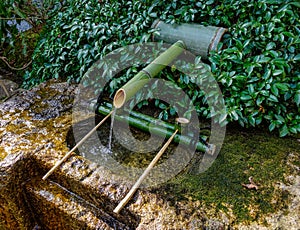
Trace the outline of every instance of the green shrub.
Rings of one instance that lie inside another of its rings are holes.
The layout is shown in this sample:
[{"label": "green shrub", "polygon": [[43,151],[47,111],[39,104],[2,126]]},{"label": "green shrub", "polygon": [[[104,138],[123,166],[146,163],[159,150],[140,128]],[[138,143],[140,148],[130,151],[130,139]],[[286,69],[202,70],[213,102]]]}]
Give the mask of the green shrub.
[{"label": "green shrub", "polygon": [[[242,126],[247,125],[256,126],[266,120],[269,124],[269,130],[271,131],[278,127],[281,137],[288,134],[300,132],[300,112],[299,108],[300,100],[300,34],[299,3],[283,1],[261,1],[255,2],[253,1],[242,6],[233,7],[237,12],[241,12],[241,16],[234,26],[229,28],[229,33],[224,40],[221,49],[210,57],[212,71],[224,88],[223,92],[226,98],[226,103],[230,120],[237,120]],[[251,12],[250,16],[243,18],[243,12]]]},{"label": "green shrub", "polygon": [[[64,77],[68,80],[79,82],[86,71],[96,60],[115,49],[130,44],[149,41],[152,33],[151,25],[155,19],[159,18],[168,23],[193,22],[208,25],[227,27],[229,29],[218,48],[209,58],[211,71],[219,83],[225,98],[227,109],[227,122],[236,121],[243,126],[256,126],[262,123],[268,124],[270,130],[278,129],[281,136],[300,132],[300,113],[299,109],[300,99],[300,37],[299,2],[288,0],[263,0],[259,1],[237,0],[164,1],[105,1],[87,0],[79,1],[66,0],[61,10],[48,23],[45,35],[36,49],[33,59],[33,70],[26,74],[24,86],[28,87],[50,78]],[[191,77],[178,73],[173,80],[190,95],[194,102],[199,115],[209,118],[217,115],[210,112],[206,104],[204,95],[196,86]],[[117,82],[122,82],[128,79],[137,68],[135,67],[122,76],[118,76]],[[170,80],[170,70],[163,73],[163,77]],[[162,116],[167,119],[171,111],[165,111]],[[112,93],[119,84],[110,84]],[[161,103],[157,103],[162,108],[166,108]],[[219,117],[219,121],[224,121],[223,117]]]},{"label": "green shrub", "polygon": [[[13,71],[22,77],[24,73],[22,70],[29,66],[29,65],[34,48],[38,39],[41,26],[46,20],[53,10],[59,6],[59,0],[31,1],[17,0],[6,0],[0,2],[0,45],[1,67],[7,68],[11,71]],[[18,28],[21,22],[26,22],[30,31],[23,32],[24,28]],[[20,66],[20,68],[16,68],[16,66]]]},{"label": "green shrub", "polygon": [[151,35],[143,36],[145,32],[149,29],[153,20],[148,13],[147,3],[126,1],[106,3],[95,0],[90,1],[86,0],[78,2],[78,1],[67,0],[62,8],[53,19],[48,23],[46,36],[41,41],[33,57],[34,63],[34,70],[25,77],[25,81],[26,85],[30,86],[53,77],[57,78],[64,76],[69,80],[73,80],[79,82],[86,71],[96,60],[115,49],[125,45],[140,42],[141,38],[144,41],[148,40]]}]

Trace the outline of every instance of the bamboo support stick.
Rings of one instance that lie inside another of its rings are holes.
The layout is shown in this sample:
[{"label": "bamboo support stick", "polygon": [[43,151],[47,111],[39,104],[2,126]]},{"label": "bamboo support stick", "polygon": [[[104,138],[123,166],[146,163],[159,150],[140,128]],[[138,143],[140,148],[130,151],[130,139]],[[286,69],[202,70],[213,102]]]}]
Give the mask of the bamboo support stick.
[{"label": "bamboo support stick", "polygon": [[48,178],[54,171],[54,170],[62,164],[72,153],[73,152],[86,140],[103,124],[105,120],[110,117],[113,112],[114,111],[111,111],[94,127],[91,131],[78,142],[66,155],[59,161],[46,173],[42,179],[44,180]]},{"label": "bamboo support stick", "polygon": [[170,144],[173,139],[178,131],[178,129],[176,129],[174,133],[172,135],[160,150],[151,162],[143,173],[133,186],[131,189],[123,199],[113,211],[113,212],[118,213],[121,211],[121,210],[128,202],[139,187],[145,178],[149,173],[154,166],[160,158]]}]

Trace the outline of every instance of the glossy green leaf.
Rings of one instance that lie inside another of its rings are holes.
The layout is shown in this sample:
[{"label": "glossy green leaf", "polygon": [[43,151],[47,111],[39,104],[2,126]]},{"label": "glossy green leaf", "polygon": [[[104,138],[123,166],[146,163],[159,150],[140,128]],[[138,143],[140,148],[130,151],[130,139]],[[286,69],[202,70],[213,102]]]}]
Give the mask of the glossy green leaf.
[{"label": "glossy green leaf", "polygon": [[283,83],[276,83],[275,85],[277,86],[275,87],[284,91],[288,91],[289,89],[288,85]]},{"label": "glossy green leaf", "polygon": [[280,130],[280,137],[283,137],[289,134],[289,131],[287,126],[285,125],[281,127]]},{"label": "glossy green leaf", "polygon": [[276,96],[280,95],[279,94],[279,92],[276,86],[276,84],[273,84],[271,87],[271,92]]},{"label": "glossy green leaf", "polygon": [[295,61],[296,61],[300,60],[300,54],[298,54],[292,59]]},{"label": "glossy green leaf", "polygon": [[253,116],[249,116],[251,117],[248,117],[249,124],[254,127],[255,127],[256,120],[255,119]]},{"label": "glossy green leaf", "polygon": [[277,97],[271,94],[268,99],[270,101],[274,102],[278,102],[278,101]]},{"label": "glossy green leaf", "polygon": [[233,120],[237,121],[238,119],[239,118],[237,113],[235,112],[237,111],[232,110],[234,111],[231,111],[230,115],[233,119]]},{"label": "glossy green leaf", "polygon": [[299,8],[300,8],[300,2],[294,1],[296,2],[292,2],[288,3],[290,4]]},{"label": "glossy green leaf", "polygon": [[271,124],[269,126],[269,130],[272,131],[276,128],[276,126],[275,122],[271,122]]},{"label": "glossy green leaf", "polygon": [[283,70],[279,69],[277,69],[273,71],[273,76],[277,76],[282,74],[283,72]]},{"label": "glossy green leaf", "polygon": [[269,57],[261,56],[258,61],[258,63],[265,63],[270,61],[272,59]]},{"label": "glossy green leaf", "polygon": [[271,50],[277,45],[273,42],[271,42],[267,44],[266,50]]},{"label": "glossy green leaf", "polygon": [[242,95],[241,98],[241,100],[246,101],[250,100],[253,98],[249,95]]},{"label": "glossy green leaf", "polygon": [[300,91],[299,91],[295,94],[294,99],[294,100],[298,107],[300,104]]}]

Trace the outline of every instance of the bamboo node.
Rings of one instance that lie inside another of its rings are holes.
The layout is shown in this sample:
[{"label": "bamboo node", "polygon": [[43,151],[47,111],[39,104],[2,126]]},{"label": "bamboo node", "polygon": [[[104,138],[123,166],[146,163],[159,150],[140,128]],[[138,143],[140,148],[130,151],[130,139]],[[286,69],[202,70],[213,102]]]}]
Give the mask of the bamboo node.
[{"label": "bamboo node", "polygon": [[187,124],[191,121],[188,119],[183,117],[179,117],[175,119],[177,123],[183,124]]}]

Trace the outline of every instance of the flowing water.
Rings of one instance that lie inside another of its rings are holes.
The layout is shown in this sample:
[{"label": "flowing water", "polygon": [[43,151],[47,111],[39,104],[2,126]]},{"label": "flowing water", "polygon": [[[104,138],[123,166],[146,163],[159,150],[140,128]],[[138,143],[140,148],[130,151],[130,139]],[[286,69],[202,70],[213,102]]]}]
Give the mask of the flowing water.
[{"label": "flowing water", "polygon": [[113,112],[111,116],[110,132],[109,133],[108,148],[111,152],[112,150],[112,143],[113,129],[115,117],[116,111],[118,109],[114,108],[113,107]]}]

